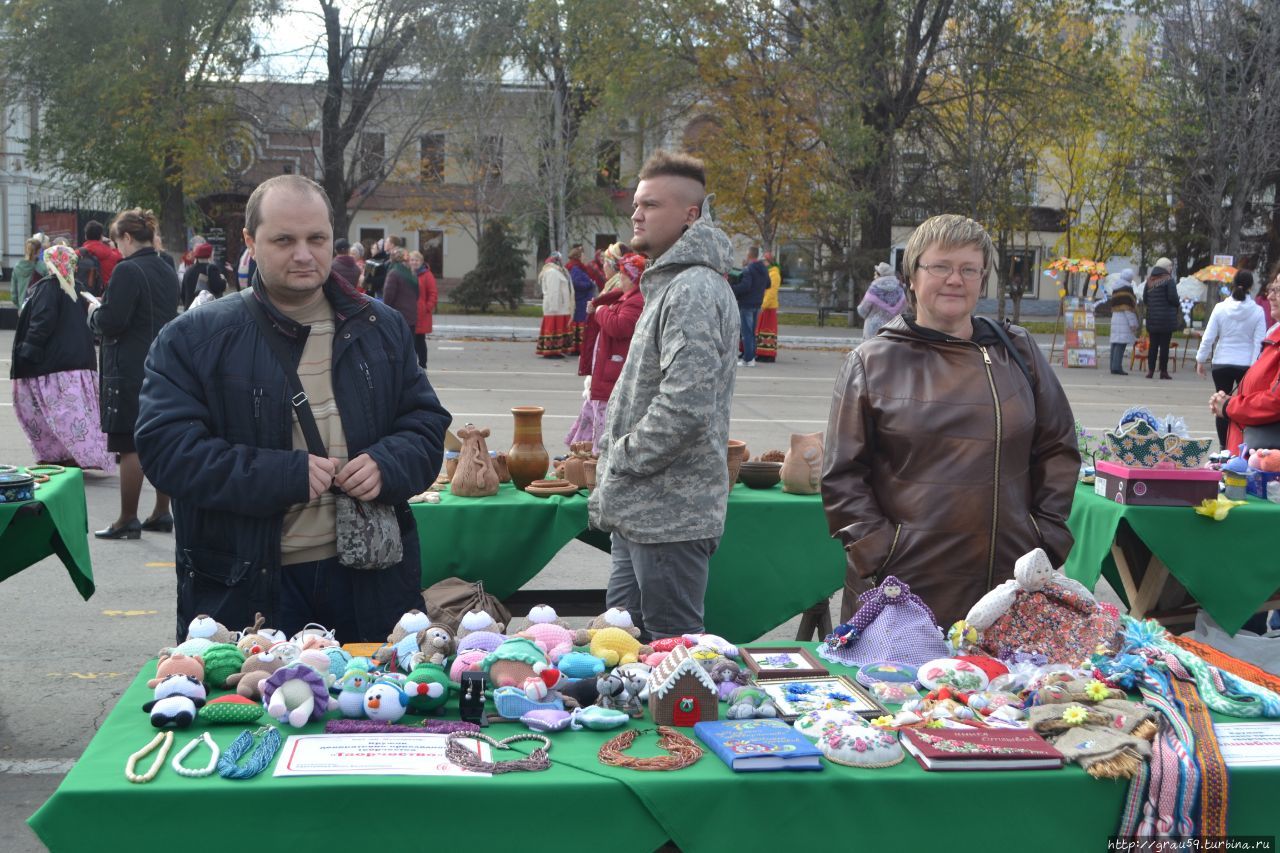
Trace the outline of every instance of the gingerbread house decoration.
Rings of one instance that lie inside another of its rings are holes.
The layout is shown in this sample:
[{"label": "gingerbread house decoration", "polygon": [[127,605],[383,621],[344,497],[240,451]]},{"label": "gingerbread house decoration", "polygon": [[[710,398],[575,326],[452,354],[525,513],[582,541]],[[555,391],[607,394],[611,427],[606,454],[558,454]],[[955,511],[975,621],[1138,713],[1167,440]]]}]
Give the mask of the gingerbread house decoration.
[{"label": "gingerbread house decoration", "polygon": [[716,686],[711,677],[691,655],[686,647],[678,646],[650,673],[648,690],[650,714],[655,724],[690,727],[698,722],[718,720],[719,697]]}]

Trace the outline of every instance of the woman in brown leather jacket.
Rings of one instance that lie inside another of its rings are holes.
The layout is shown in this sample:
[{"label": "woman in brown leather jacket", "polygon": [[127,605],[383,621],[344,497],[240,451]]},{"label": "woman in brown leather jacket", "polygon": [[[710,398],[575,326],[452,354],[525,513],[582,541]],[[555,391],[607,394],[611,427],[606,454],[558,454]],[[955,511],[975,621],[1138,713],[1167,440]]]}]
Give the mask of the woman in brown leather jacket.
[{"label": "woman in brown leather jacket", "polygon": [[1015,558],[1042,546],[1056,565],[1063,563],[1074,540],[1066,525],[1080,464],[1071,408],[1045,357],[1023,328],[1001,326],[972,316],[979,294],[996,257],[991,238],[978,223],[960,216],[942,214],[925,221],[908,240],[903,259],[914,297],[915,314],[897,317],[849,355],[838,377],[829,419],[822,485],[823,502],[832,535],[842,539],[849,559],[841,618],[853,615],[858,591],[892,573],[928,603],[943,628],[964,617],[971,605],[995,585],[1012,577]]}]

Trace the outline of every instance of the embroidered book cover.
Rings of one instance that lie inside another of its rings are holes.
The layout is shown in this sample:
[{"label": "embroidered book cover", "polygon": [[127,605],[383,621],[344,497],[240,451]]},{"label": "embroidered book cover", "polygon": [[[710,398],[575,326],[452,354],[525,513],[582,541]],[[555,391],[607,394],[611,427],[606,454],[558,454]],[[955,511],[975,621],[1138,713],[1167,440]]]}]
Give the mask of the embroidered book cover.
[{"label": "embroidered book cover", "polygon": [[1039,769],[1053,769],[1062,767],[1064,757],[1037,733],[1027,730],[995,729],[942,729],[938,730],[905,730],[902,734],[903,745],[926,770]]},{"label": "embroidered book cover", "polygon": [[802,735],[794,731],[790,725],[778,719],[751,719],[696,723],[693,729],[698,738],[734,771],[786,770],[821,770],[821,751]]}]

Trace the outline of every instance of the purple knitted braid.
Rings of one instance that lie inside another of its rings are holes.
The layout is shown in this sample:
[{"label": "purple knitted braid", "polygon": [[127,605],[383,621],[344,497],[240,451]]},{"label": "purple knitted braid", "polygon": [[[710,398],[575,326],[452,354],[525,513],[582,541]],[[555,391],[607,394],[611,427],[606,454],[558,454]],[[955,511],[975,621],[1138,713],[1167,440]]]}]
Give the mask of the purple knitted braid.
[{"label": "purple knitted braid", "polygon": [[481,728],[475,724],[461,721],[439,720],[429,720],[420,725],[403,725],[360,719],[331,719],[325,723],[325,733],[330,734],[359,734],[420,733],[449,734],[456,732],[478,732]]}]

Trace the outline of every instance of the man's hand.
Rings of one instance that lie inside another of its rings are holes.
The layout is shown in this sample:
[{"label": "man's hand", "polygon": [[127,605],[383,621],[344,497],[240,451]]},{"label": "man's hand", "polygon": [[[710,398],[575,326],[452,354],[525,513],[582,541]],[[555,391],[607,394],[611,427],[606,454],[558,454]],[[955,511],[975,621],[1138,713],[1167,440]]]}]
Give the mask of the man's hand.
[{"label": "man's hand", "polygon": [[1218,391],[1209,399],[1209,406],[1214,415],[1218,417],[1226,417],[1225,410],[1228,399],[1228,395],[1223,391]]},{"label": "man's hand", "polygon": [[1198,375],[1202,378],[1206,378],[1206,372],[1205,367],[1203,362],[1197,362],[1196,369]]},{"label": "man's hand", "polygon": [[337,470],[338,460],[334,458],[325,458],[309,455],[309,478],[310,494],[309,501],[313,501],[330,488],[333,482]]},{"label": "man's hand", "polygon": [[366,453],[362,453],[347,463],[338,474],[336,481],[338,485],[346,494],[358,500],[369,501],[376,499],[381,492],[381,473],[376,462]]}]

